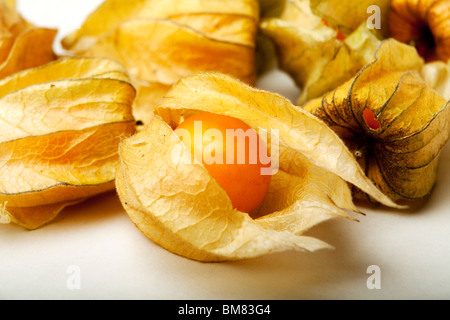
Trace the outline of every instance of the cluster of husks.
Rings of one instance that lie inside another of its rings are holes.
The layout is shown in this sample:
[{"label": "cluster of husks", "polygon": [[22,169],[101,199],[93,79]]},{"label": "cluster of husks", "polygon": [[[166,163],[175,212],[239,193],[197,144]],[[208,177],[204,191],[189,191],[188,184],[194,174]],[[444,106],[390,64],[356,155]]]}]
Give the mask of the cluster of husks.
[{"label": "cluster of husks", "polygon": [[135,91],[123,66],[113,61],[97,58],[57,58],[53,51],[53,42],[56,30],[35,27],[28,23],[13,9],[14,1],[0,1],[0,30],[2,38],[0,49],[0,160],[0,187],[1,221],[16,223],[28,229],[35,229],[54,219],[64,207],[113,189],[118,158],[117,150],[120,140],[135,133],[135,123],[132,112]]},{"label": "cluster of husks", "polygon": [[229,0],[226,5],[221,1],[162,0],[132,0],[128,1],[118,0],[107,0],[93,13],[88,18],[79,30],[62,40],[63,47],[78,55],[107,57],[120,61],[127,69],[138,92],[134,107],[134,113],[137,120],[147,124],[153,116],[153,108],[170,88],[175,83],[183,77],[196,72],[207,71],[215,71],[229,74],[249,84],[254,84],[256,79],[255,56],[256,47],[255,42],[258,29],[259,13],[257,0]]},{"label": "cluster of husks", "polygon": [[[14,222],[32,230],[50,221],[65,207],[106,191],[116,189],[130,218],[147,237],[176,254],[202,261],[236,260],[290,249],[311,251],[331,247],[320,240],[305,236],[305,232],[317,224],[332,218],[354,219],[348,212],[360,213],[353,201],[363,197],[393,208],[401,208],[399,201],[427,198],[436,182],[440,152],[449,139],[450,108],[448,99],[449,69],[449,0],[375,1],[384,10],[390,7],[390,35],[370,31],[365,24],[367,6],[374,1],[300,0],[230,0],[223,6],[223,1],[157,0],[106,0],[77,31],[65,38],[62,44],[73,56],[56,59],[51,48],[55,30],[34,28],[13,10],[14,1],[0,0],[1,32],[5,30],[0,49],[0,200],[2,222]],[[185,116],[196,112],[208,112],[239,118],[251,127],[270,133],[265,142],[276,149],[277,165],[269,191],[263,203],[250,215],[234,209],[228,196],[201,164],[179,162],[190,153],[172,131]],[[275,44],[279,66],[290,74],[303,91],[297,106],[279,95],[253,88],[257,77],[256,54],[258,29]],[[428,61],[439,59],[446,62],[426,65],[420,55]],[[136,127],[136,120],[146,125]]]},{"label": "cluster of husks", "polygon": [[[269,12],[261,24],[263,33],[276,45],[280,67],[290,74],[302,91],[298,104],[325,121],[346,143],[353,152],[368,175],[380,189],[395,200],[423,199],[429,195],[435,183],[440,152],[448,140],[448,100],[450,96],[450,62],[448,62],[450,49],[450,2],[445,0],[342,1],[326,0],[292,0],[284,2],[284,6],[272,8],[275,13]],[[381,9],[382,30],[371,30],[367,25],[367,9],[371,4]],[[338,37],[337,28],[345,33],[345,37]],[[358,199],[362,195],[358,190]]]}]

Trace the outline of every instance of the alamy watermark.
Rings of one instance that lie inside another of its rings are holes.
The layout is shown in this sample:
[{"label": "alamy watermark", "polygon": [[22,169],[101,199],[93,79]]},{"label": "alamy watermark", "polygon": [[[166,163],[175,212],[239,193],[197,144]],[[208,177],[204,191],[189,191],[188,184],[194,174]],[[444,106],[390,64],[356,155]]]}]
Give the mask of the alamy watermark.
[{"label": "alamy watermark", "polygon": [[370,275],[366,281],[366,285],[369,290],[373,290],[377,289],[377,290],[381,289],[381,268],[376,265],[372,265],[367,268],[366,273]]},{"label": "alamy watermark", "polygon": [[68,290],[81,290],[81,269],[79,266],[75,265],[71,265],[67,267],[66,272],[68,275],[66,282],[66,286]]},{"label": "alamy watermark", "polygon": [[366,13],[371,15],[367,20],[367,27],[370,31],[375,29],[380,30],[381,28],[381,8],[376,5],[372,5],[367,8],[367,9]]},{"label": "alamy watermark", "polygon": [[[189,152],[180,144],[176,144],[172,151],[171,157],[174,163],[185,164],[190,164],[201,159],[206,165],[219,164],[261,164],[261,175],[273,175],[278,172],[279,156],[279,130],[273,129],[269,132],[261,128],[257,131],[253,129],[244,130],[242,129],[227,129],[225,135],[220,130],[212,128],[203,131],[203,121],[195,121],[193,136],[189,130],[181,128],[176,129],[172,137],[172,141],[176,141],[181,140],[188,151],[194,150],[194,156]],[[270,144],[265,142],[270,140]]]}]

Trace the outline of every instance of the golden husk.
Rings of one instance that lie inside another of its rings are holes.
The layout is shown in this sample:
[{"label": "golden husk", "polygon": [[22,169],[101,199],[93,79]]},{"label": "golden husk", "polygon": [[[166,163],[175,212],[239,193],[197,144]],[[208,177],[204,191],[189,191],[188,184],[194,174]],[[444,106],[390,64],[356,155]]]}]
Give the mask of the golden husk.
[{"label": "golden husk", "polygon": [[[382,42],[375,55],[373,61],[362,69],[356,77],[320,98],[306,104],[304,108],[326,122],[347,144],[351,148],[370,179],[375,182],[378,188],[395,201],[422,199],[428,197],[437,179],[440,152],[449,139],[450,103],[427,85],[421,74],[423,70],[423,61],[413,47],[402,44],[391,38]],[[379,128],[372,128],[363,114],[369,109],[379,124]]]},{"label": "golden husk", "polygon": [[47,63],[55,59],[55,55],[53,51],[53,43],[57,30],[46,28],[37,27],[29,23],[24,19],[14,10],[15,6],[15,1],[10,1],[0,0],[0,79],[8,76],[22,70],[39,66]]},{"label": "golden husk", "polygon": [[63,47],[78,55],[107,57],[119,60],[129,71],[133,82],[139,93],[134,105],[134,114],[137,120],[146,123],[153,117],[153,108],[173,84],[184,76],[201,71],[215,71],[229,74],[250,84],[256,82],[256,37],[258,28],[259,8],[257,0],[233,0],[224,5],[223,1],[202,1],[178,0],[162,1],[158,0],[130,1],[107,0],[94,12],[86,20],[79,30],[62,40]]},{"label": "golden husk", "polygon": [[114,180],[118,161],[117,148],[120,140],[135,133],[135,123],[131,109],[135,93],[122,66],[112,61],[90,58],[64,58],[40,67],[19,72],[0,81],[0,202],[2,206],[3,222],[13,222],[29,229],[35,229],[50,221],[66,206],[83,200],[89,197],[114,189]]},{"label": "golden husk", "polygon": [[[305,232],[319,223],[334,218],[353,219],[347,211],[359,212],[354,205],[347,181],[351,181],[388,206],[399,207],[379,191],[364,174],[354,158],[336,134],[324,123],[309,113],[295,107],[286,99],[276,94],[255,89],[227,75],[210,72],[197,74],[182,79],[168,93],[157,107],[155,116],[148,126],[134,136],[121,143],[119,152],[121,161],[116,183],[119,196],[131,219],[146,236],[170,251],[188,258],[203,261],[217,261],[245,259],[285,250],[302,250],[311,251],[331,247],[320,240],[306,236]],[[269,192],[261,206],[250,215],[233,209],[229,197],[200,163],[187,163],[182,160],[191,159],[190,152],[174,133],[173,129],[183,117],[194,112],[210,112],[239,118],[256,130],[272,133],[266,140],[273,148],[275,136],[279,141],[279,165],[273,177]]]}]

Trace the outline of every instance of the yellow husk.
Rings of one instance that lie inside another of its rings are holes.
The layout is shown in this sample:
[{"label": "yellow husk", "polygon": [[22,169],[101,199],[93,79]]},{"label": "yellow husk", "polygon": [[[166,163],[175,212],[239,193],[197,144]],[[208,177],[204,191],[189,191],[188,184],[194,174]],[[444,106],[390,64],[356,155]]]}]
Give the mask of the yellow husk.
[{"label": "yellow husk", "polygon": [[224,5],[223,1],[159,0],[135,0],[131,1],[107,0],[94,12],[86,20],[79,30],[62,40],[63,47],[77,55],[106,57],[118,60],[129,70],[132,81],[138,92],[133,112],[137,120],[146,123],[153,117],[153,108],[173,84],[184,76],[201,71],[215,71],[229,74],[250,84],[254,84],[256,77],[255,45],[259,18],[258,0],[233,0]]},{"label": "yellow husk", "polygon": [[[386,0],[369,1],[305,0],[289,0],[276,2],[264,1],[272,5],[272,11],[261,21],[260,26],[262,33],[271,40],[277,49],[279,66],[291,76],[302,92],[296,103],[300,105],[313,99],[318,98],[356,76],[359,71],[370,62],[381,42],[389,37],[387,24],[390,5],[390,1]],[[445,85],[450,79],[449,66],[442,62],[423,65],[424,70],[422,74],[426,79],[427,83],[441,95],[447,98],[450,92]],[[375,26],[370,23],[376,18],[380,22],[380,26]],[[271,63],[270,56],[262,61],[262,65]],[[344,35],[345,39],[337,39],[338,30]],[[377,11],[368,10],[375,7]]]},{"label": "yellow husk", "polygon": [[37,27],[29,23],[25,20],[14,10],[15,6],[15,1],[10,1],[0,0],[0,79],[8,76],[22,70],[39,66],[47,63],[55,59],[55,55],[53,51],[53,42],[57,32],[56,30],[52,29]]},{"label": "yellow husk", "polygon": [[[359,186],[387,205],[399,207],[375,188],[337,135],[322,122],[307,112],[295,107],[287,100],[279,95],[255,89],[227,75],[212,72],[197,74],[184,78],[173,87],[156,108],[156,117],[139,133],[121,143],[119,152],[121,161],[116,183],[119,196],[132,221],[148,237],[171,252],[199,261],[219,261],[251,258],[275,252],[289,250],[301,250],[312,251],[331,247],[320,240],[306,236],[305,232],[319,223],[336,217],[353,219],[347,211],[359,212],[353,203],[348,181]],[[267,140],[273,147],[275,139],[279,139],[279,166],[273,178],[268,195],[260,207],[249,215],[233,209],[226,192],[213,180],[201,163],[190,163],[182,160],[191,159],[190,152],[173,132],[173,128],[181,121],[183,115],[205,111],[239,118],[255,129],[269,131],[276,129]]]},{"label": "yellow husk", "polygon": [[[309,0],[296,0],[294,1],[287,1],[284,10],[279,16],[263,19],[260,26],[263,33],[272,40],[277,49],[279,66],[291,76],[302,92],[297,103],[301,104],[307,101],[321,96],[351,78],[365,65],[369,62],[379,42],[375,34],[362,23],[349,33],[344,41],[336,39],[338,31],[325,24],[319,16],[314,15],[311,9]],[[339,6],[347,9],[347,1]]]},{"label": "yellow husk", "polygon": [[120,140],[135,133],[135,124],[131,109],[135,93],[122,66],[115,62],[103,59],[75,58],[64,58],[40,67],[19,72],[0,81],[0,203],[7,215],[3,220],[15,222],[29,229],[35,229],[52,220],[65,206],[79,202],[89,197],[114,189],[114,180],[118,161],[117,148]]},{"label": "yellow husk", "polygon": [[[421,76],[421,72],[434,72],[436,66],[423,66],[423,62],[414,48],[390,39],[382,42],[375,55],[373,61],[362,69],[357,76],[320,98],[306,104],[304,108],[321,119],[341,137],[354,152],[368,176],[380,189],[394,201],[422,199],[428,197],[437,179],[440,152],[449,140],[450,102],[433,90]],[[363,116],[365,110],[370,110],[375,116],[380,125],[378,129],[370,127]],[[429,83],[438,78],[432,74],[426,77]],[[444,88],[446,81],[434,81]]]}]

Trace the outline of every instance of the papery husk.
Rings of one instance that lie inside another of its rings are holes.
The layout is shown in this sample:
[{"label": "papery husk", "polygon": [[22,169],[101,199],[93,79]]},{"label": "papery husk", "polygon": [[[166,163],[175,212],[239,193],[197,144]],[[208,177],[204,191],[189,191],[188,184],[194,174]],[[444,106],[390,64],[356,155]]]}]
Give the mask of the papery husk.
[{"label": "papery husk", "polygon": [[16,5],[16,1],[14,0],[3,0],[10,8],[15,9]]},{"label": "papery husk", "polygon": [[450,59],[450,2],[447,0],[392,0],[388,18],[389,36],[401,42],[415,46],[423,57],[427,62],[440,61],[447,63]]},{"label": "papery husk", "polygon": [[344,30],[345,33],[350,34],[360,26],[367,23],[374,11],[370,10],[372,6],[376,6],[379,11],[380,29],[373,31],[380,32],[387,36],[388,32],[388,18],[391,0],[310,0],[310,5],[313,13],[318,16],[326,20],[330,24],[336,26]]},{"label": "papery husk", "polygon": [[[263,19],[260,25],[263,33],[272,40],[277,49],[279,66],[291,76],[302,92],[296,104],[301,104],[312,99],[317,98],[355,76],[358,71],[369,62],[380,41],[376,34],[366,26],[366,22],[360,24],[346,34],[344,41],[336,39],[339,31],[324,22],[323,18],[313,13],[309,0],[292,0],[287,2],[284,10],[280,16]],[[350,3],[342,2],[339,10],[349,9]],[[323,4],[316,10],[329,8]]]},{"label": "papery husk", "polygon": [[15,6],[15,1],[10,1],[0,0],[0,79],[8,76],[22,70],[39,66],[55,60],[55,55],[53,51],[53,42],[57,32],[55,29],[43,28],[35,26],[24,19],[14,10]]},{"label": "papery husk", "polygon": [[434,89],[440,95],[446,100],[450,100],[450,60],[447,64],[441,61],[434,61],[436,62],[426,63],[420,71],[421,76],[426,82],[429,87]]},{"label": "papery husk", "polygon": [[[119,152],[121,161],[116,183],[119,197],[131,219],[146,236],[169,251],[188,258],[205,262],[244,259],[287,250],[313,251],[332,247],[322,241],[305,235],[306,231],[324,221],[335,218],[355,219],[348,213],[359,211],[353,203],[348,181],[354,183],[387,205],[399,207],[380,192],[364,174],[354,158],[336,134],[321,121],[307,112],[295,107],[286,99],[276,94],[255,89],[234,78],[220,73],[208,72],[185,77],[173,87],[157,107],[155,116],[149,125],[137,134],[121,143]],[[191,159],[190,152],[179,139],[173,130],[184,117],[195,112],[210,112],[234,117],[242,120],[257,131],[261,130],[273,133],[265,140],[271,147],[272,161],[279,160],[266,198],[259,208],[249,214],[234,210],[226,193],[209,174],[202,164],[183,160]],[[275,139],[279,141],[279,157],[275,157],[273,149]]]},{"label": "papery husk", "polygon": [[[266,6],[266,16],[261,22],[262,33],[272,41],[276,47],[279,66],[290,75],[302,92],[297,101],[299,105],[320,97],[356,76],[359,71],[370,62],[381,42],[390,36],[388,27],[391,2],[386,0],[367,1],[305,0],[288,0],[277,3],[267,0]],[[446,85],[450,80],[447,62],[432,62],[424,65],[421,74],[431,88],[435,89],[439,94],[448,100],[449,91]],[[370,29],[371,15],[377,13],[368,9],[374,5],[379,9],[380,29]],[[434,25],[442,24],[441,33],[445,33],[445,25],[446,21],[434,16]],[[262,65],[271,64],[272,56],[263,57]],[[416,26],[412,25],[396,28],[400,33]],[[346,39],[337,39],[339,32],[344,35]],[[439,2],[439,8],[443,8],[449,4]],[[445,50],[445,45],[441,45],[439,50]],[[430,5],[424,1],[421,5]],[[406,9],[406,15],[411,13]],[[419,3],[413,1],[414,6]]]},{"label": "papery husk", "polygon": [[80,29],[63,39],[62,44],[64,48],[78,55],[107,57],[118,60],[129,70],[133,83],[138,90],[138,96],[133,107],[136,120],[146,123],[153,117],[153,108],[173,84],[184,76],[201,71],[215,71],[229,74],[250,84],[254,84],[257,76],[255,50],[259,16],[258,0],[233,0],[226,3],[222,1],[207,1],[175,0],[165,1],[155,0],[137,1],[107,0],[94,12],[86,20]]},{"label": "papery husk", "polygon": [[[449,101],[440,96],[436,91],[429,87],[420,74],[424,66],[423,61],[418,55],[414,47],[404,45],[392,39],[382,41],[371,63],[364,67],[358,75],[335,90],[305,105],[305,109],[323,120],[344,140],[353,152],[368,176],[384,194],[388,195],[394,201],[400,202],[428,198],[437,179],[440,152],[448,140],[450,115]],[[369,125],[363,115],[366,109],[371,111],[381,128],[374,128]],[[355,190],[355,197],[373,199],[359,190]],[[433,74],[430,78],[437,79]]]},{"label": "papery husk", "polygon": [[[81,27],[63,39],[62,44],[67,50],[82,51],[89,49],[98,38],[114,29],[119,25],[127,21],[135,19],[181,19],[189,17],[199,16],[205,18],[210,17],[211,14],[224,15],[223,19],[230,20],[234,16],[243,16],[240,18],[236,17],[237,21],[243,19],[258,20],[259,10],[257,1],[249,0],[234,0],[228,1],[226,6],[221,0],[200,1],[182,0],[168,0],[164,1],[154,0],[131,0],[127,1],[119,0],[107,0],[102,3],[85,21]],[[221,29],[212,29],[210,35],[215,35]],[[193,20],[193,23],[202,21],[200,20]],[[230,40],[230,38],[222,38],[222,40]],[[229,35],[234,38],[234,34]]]},{"label": "papery husk", "polygon": [[36,229],[49,222],[65,207],[104,192],[114,190],[114,182],[118,159],[117,150],[119,142],[135,132],[135,123],[131,110],[136,91],[130,83],[125,69],[119,64],[109,60],[89,58],[64,58],[43,66],[17,73],[0,81],[0,204],[3,204],[3,221],[16,223],[28,229]]}]

